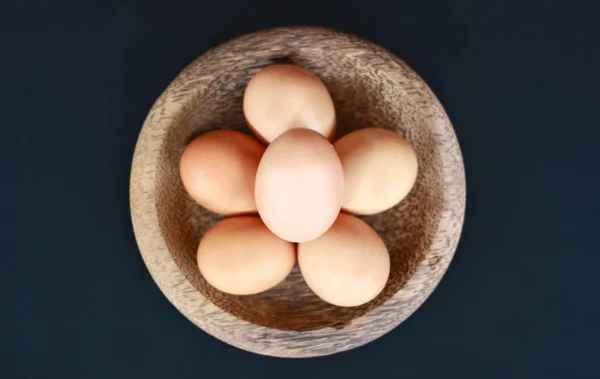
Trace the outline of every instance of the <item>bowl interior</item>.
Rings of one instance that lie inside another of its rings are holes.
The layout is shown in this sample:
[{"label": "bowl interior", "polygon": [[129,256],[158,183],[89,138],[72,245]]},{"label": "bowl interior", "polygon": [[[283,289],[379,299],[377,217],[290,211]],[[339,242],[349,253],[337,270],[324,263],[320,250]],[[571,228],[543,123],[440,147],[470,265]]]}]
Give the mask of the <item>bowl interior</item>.
[{"label": "bowl interior", "polygon": [[[281,330],[306,331],[330,327],[342,329],[357,318],[375,309],[399,291],[412,276],[432,245],[443,210],[444,183],[439,145],[430,122],[431,115],[425,105],[419,103],[419,96],[411,96],[411,91],[424,91],[414,87],[415,80],[401,80],[415,75],[410,69],[386,70],[393,65],[384,51],[348,36],[342,37],[348,44],[348,49],[333,45],[324,37],[291,34],[274,40],[264,48],[265,33],[245,37],[237,41],[238,50],[232,49],[232,44],[212,50],[185,70],[168,90],[177,97],[178,90],[186,96],[193,94],[177,114],[168,122],[160,147],[155,186],[155,199],[161,233],[175,263],[193,287],[221,309],[253,324]],[[297,266],[284,282],[267,292],[250,296],[232,296],[216,290],[205,281],[197,268],[195,257],[198,244],[205,232],[221,218],[193,202],[183,189],[178,170],[180,157],[187,143],[195,136],[214,129],[235,129],[251,135],[246,125],[242,110],[242,98],[246,84],[259,69],[282,59],[312,71],[326,84],[335,102],[338,124],[337,138],[359,128],[375,126],[394,130],[408,139],[418,153],[419,173],[416,183],[408,197],[397,206],[383,213],[363,218],[380,234],[388,248],[392,262],[390,278],[383,292],[374,300],[362,306],[350,308],[337,307],[320,300],[306,285]],[[196,81],[201,65],[204,78]]]}]

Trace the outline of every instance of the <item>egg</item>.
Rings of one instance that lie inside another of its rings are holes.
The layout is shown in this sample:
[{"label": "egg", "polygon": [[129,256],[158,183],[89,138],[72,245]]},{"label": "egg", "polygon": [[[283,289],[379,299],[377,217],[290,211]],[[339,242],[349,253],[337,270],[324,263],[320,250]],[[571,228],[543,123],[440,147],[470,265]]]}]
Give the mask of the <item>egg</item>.
[{"label": "egg", "polygon": [[361,305],[375,298],[384,288],[390,274],[390,258],[385,244],[379,236],[368,224],[356,217],[342,212],[331,228],[322,236],[312,241],[298,244],[298,261],[301,272],[306,282],[315,294],[325,301],[338,306],[349,307]]},{"label": "egg", "polygon": [[230,215],[256,212],[256,205],[254,199],[254,182],[259,162],[266,148],[253,138],[233,130],[215,130],[202,135],[196,138],[185,148],[180,161],[180,174],[184,187],[192,198],[202,206],[214,212],[224,215]]},{"label": "egg", "polygon": [[304,127],[317,131],[329,139],[334,138],[336,117],[333,101],[325,85],[312,73],[294,65],[282,64],[265,67],[253,77],[248,84],[243,97],[243,109],[247,122],[255,134],[263,141],[270,143],[282,133],[293,128]]},{"label": "egg", "polygon": [[226,293],[238,295],[247,295],[261,292],[277,285],[291,272],[296,260],[295,247],[292,243],[282,240],[269,231],[259,217],[253,216],[241,216],[223,220],[210,229],[204,236],[199,245],[197,253],[197,261],[199,269],[206,281],[219,290]]},{"label": "egg", "polygon": [[318,237],[327,231],[339,214],[344,194],[344,181],[342,165],[339,158],[330,142],[320,134],[310,129],[299,128],[287,131],[273,141],[266,150],[259,164],[255,186],[255,198],[258,212],[268,228],[279,237],[292,242],[306,242]]},{"label": "egg", "polygon": [[394,206],[404,199],[412,188],[416,180],[418,171],[418,164],[417,155],[407,140],[394,131],[380,128],[364,128],[348,134],[337,141],[334,145],[343,165],[345,181],[345,194],[342,208],[346,211],[361,215],[369,215],[384,211]]}]

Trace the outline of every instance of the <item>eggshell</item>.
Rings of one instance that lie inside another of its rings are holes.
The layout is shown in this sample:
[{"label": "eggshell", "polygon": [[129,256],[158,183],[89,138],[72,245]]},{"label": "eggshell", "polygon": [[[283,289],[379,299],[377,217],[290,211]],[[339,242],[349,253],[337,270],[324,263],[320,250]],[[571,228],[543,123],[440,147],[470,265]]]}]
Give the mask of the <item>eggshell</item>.
[{"label": "eggshell", "polygon": [[197,254],[198,267],[204,278],[213,286],[219,290],[230,294],[241,295],[255,294],[267,290],[281,282],[291,271],[294,265],[296,257],[294,244],[280,239],[268,230],[259,217],[251,216],[242,216],[223,220],[210,229],[201,240]]},{"label": "eggshell", "polygon": [[415,152],[407,140],[394,131],[380,128],[365,128],[348,134],[337,141],[334,145],[344,168],[345,184],[345,192],[343,204],[343,209],[349,212],[362,215],[374,214],[388,209],[396,205],[407,196],[416,181],[418,170],[418,160]]},{"label": "eggshell", "polygon": [[256,205],[254,199],[254,184],[257,168],[265,147],[253,138],[233,130],[215,130],[202,135],[194,139],[186,148],[181,158],[180,165],[180,174],[184,187],[193,199],[204,207],[214,212],[225,215],[230,215],[256,212]]},{"label": "eggshell", "polygon": [[361,305],[375,298],[384,288],[389,276],[390,268],[390,258],[385,244],[379,236],[368,224],[356,217],[342,212],[331,228],[323,235],[315,240],[298,245],[298,261],[303,276],[309,287],[322,299],[334,305],[348,307]]},{"label": "eggshell", "polygon": [[264,68],[260,71],[250,80],[245,91],[243,101],[243,108],[246,119],[252,130],[262,141],[271,142],[284,132],[293,128],[304,127],[315,130],[331,140],[335,132],[335,111],[333,101],[325,85],[312,73],[294,65],[278,64]]},{"label": "eggshell", "polygon": [[305,242],[319,237],[331,226],[339,214],[344,192],[344,182],[342,166],[333,146],[321,134],[309,129],[300,128],[288,131],[280,136],[267,148],[259,165],[256,178],[255,195],[258,212],[269,229],[283,239],[293,242]]}]

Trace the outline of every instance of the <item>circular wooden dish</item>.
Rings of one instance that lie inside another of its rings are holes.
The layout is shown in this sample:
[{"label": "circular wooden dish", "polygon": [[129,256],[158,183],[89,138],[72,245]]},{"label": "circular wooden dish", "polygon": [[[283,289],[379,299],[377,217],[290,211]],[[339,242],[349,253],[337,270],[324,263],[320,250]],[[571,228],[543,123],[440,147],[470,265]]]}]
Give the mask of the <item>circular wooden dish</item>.
[{"label": "circular wooden dish", "polygon": [[[130,186],[131,215],[138,245],[150,273],[167,298],[191,321],[208,333],[227,343],[255,353],[284,357],[305,357],[327,355],[357,347],[373,340],[394,328],[415,311],[431,293],[448,267],[459,240],[465,209],[465,174],[459,145],[448,117],[433,93],[418,75],[402,61],[381,47],[352,35],[321,28],[293,27],[266,30],[242,36],[210,50],[185,68],[154,104],[142,128],[133,157]],[[358,128],[376,126],[395,130],[409,140],[418,154],[420,169],[416,184],[407,198],[397,206],[383,213],[363,218],[382,236],[388,247],[392,264],[390,278],[384,291],[374,300],[360,307],[343,308],[324,303],[309,290],[296,267],[283,283],[265,293],[249,296],[235,296],[222,293],[210,286],[200,274],[195,261],[197,246],[205,231],[222,218],[193,203],[185,191],[179,177],[179,160],[185,146],[196,135],[214,129],[235,129],[248,132],[242,111],[242,97],[246,84],[259,69],[281,59],[313,71],[327,85],[335,102],[338,120],[338,137]]]}]

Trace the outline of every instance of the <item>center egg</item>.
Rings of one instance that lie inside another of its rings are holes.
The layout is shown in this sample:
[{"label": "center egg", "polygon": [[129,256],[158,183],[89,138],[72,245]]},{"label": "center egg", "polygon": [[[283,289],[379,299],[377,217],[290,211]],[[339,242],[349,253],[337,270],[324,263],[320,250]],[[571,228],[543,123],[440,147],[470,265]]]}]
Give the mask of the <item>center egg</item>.
[{"label": "center egg", "polygon": [[255,198],[258,211],[266,226],[275,234],[281,238],[291,242],[305,242],[318,238],[330,228],[338,216],[343,202],[344,192],[344,178],[342,164],[332,144],[318,132],[303,127],[287,131],[274,140],[266,150],[259,164],[255,184]]}]

